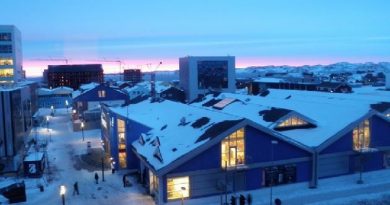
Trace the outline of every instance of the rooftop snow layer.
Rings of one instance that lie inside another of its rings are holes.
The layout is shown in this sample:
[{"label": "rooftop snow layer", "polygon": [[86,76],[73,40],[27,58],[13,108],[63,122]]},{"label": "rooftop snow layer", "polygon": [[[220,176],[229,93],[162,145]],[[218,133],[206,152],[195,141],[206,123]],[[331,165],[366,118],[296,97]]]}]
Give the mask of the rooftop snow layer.
[{"label": "rooftop snow layer", "polygon": [[[217,135],[208,135],[207,133],[220,133],[230,127],[235,125],[243,120],[243,118],[224,113],[201,108],[165,100],[166,101],[151,103],[148,99],[137,104],[132,104],[127,107],[110,107],[112,111],[126,117],[128,108],[129,117],[130,118],[153,129],[148,134],[143,136],[145,142],[143,146],[137,139],[132,145],[141,156],[142,156],[157,170],[162,168],[198,147]],[[161,155],[162,161],[154,156],[157,147],[153,141],[158,137],[160,143],[159,150]],[[197,122],[198,126],[190,126]],[[208,117],[208,122],[204,117]],[[198,122],[201,118],[202,123]]]},{"label": "rooftop snow layer", "polygon": [[221,112],[239,116],[249,119],[263,126],[271,128],[276,125],[279,121],[275,122],[264,120],[263,116],[259,116],[259,113],[268,110],[272,110],[273,107],[285,109],[294,111],[306,117],[315,121],[317,128],[301,129],[297,129],[285,131],[279,131],[279,133],[294,141],[310,147],[314,147],[318,146],[350,124],[362,117],[370,111],[370,105],[390,99],[390,92],[375,90],[365,91],[367,90],[359,90],[355,93],[345,94],[339,93],[311,92],[295,90],[270,89],[270,93],[266,96],[262,97],[227,93],[223,93],[216,97],[210,95],[206,96],[204,100],[200,102],[194,103],[191,105],[202,107],[206,109],[214,110],[212,106],[208,107],[203,106],[204,103],[209,102],[213,99],[234,98],[238,100],[226,106]]}]

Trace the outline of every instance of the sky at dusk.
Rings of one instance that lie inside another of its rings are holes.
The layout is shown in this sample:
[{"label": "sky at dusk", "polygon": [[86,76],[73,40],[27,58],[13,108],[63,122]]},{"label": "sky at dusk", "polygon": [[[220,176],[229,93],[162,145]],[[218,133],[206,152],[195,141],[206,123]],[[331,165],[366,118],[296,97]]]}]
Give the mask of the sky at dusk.
[{"label": "sky at dusk", "polygon": [[243,67],[255,65],[281,65],[328,64],[342,61],[355,62],[370,62],[390,61],[390,0],[328,0],[324,1],[302,0],[243,0],[239,1],[225,0],[196,1],[176,0],[145,0],[141,1],[123,0],[1,0],[0,24],[17,26],[22,33],[24,68],[29,76],[41,75],[47,64],[64,64],[67,58],[69,64],[84,63],[104,63],[105,72],[117,72],[119,67],[118,60],[122,61],[122,68],[141,68],[148,71],[146,64],[151,64],[153,68],[162,60],[162,65],[159,69],[178,69],[178,58],[183,56],[228,55],[236,56],[236,67]]}]

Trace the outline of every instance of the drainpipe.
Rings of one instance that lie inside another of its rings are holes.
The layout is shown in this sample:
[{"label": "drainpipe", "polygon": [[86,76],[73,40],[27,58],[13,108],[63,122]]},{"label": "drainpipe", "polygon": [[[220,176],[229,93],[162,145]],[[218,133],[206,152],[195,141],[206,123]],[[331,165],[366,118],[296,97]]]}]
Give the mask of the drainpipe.
[{"label": "drainpipe", "polygon": [[318,182],[318,154],[317,150],[314,150],[312,160],[312,176],[311,180],[309,184],[309,188],[311,188],[312,189],[317,188]]}]

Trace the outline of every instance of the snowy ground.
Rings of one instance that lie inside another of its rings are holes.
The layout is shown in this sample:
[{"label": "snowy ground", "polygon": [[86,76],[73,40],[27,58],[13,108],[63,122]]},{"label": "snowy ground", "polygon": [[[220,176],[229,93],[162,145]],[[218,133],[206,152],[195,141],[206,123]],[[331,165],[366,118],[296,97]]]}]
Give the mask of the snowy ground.
[{"label": "snowy ground", "polygon": [[[145,190],[132,179],[133,186],[124,188],[122,184],[122,177],[125,172],[117,172],[113,174],[107,169],[105,173],[105,182],[99,181],[99,184],[95,184],[93,177],[95,172],[98,172],[101,180],[101,170],[97,168],[93,169],[80,165],[80,156],[86,153],[87,141],[91,141],[93,147],[100,148],[100,130],[85,131],[85,141],[82,141],[82,132],[72,132],[70,120],[70,115],[64,110],[57,110],[56,116],[50,118],[50,123],[51,143],[49,133],[45,126],[38,129],[38,137],[40,141],[49,141],[48,152],[51,174],[45,173],[44,177],[39,179],[23,178],[16,178],[10,177],[0,180],[0,186],[14,182],[19,182],[23,180],[26,182],[27,202],[22,204],[61,204],[61,199],[59,195],[59,186],[64,184],[67,188],[66,199],[66,204],[76,205],[83,204],[103,205],[104,204],[119,205],[124,204],[129,205],[142,204],[149,205],[154,204],[153,200],[149,196],[145,194]],[[365,204],[374,204],[357,202],[363,200],[372,200],[384,197],[389,199],[390,191],[390,170],[382,170],[363,174],[364,184],[355,184],[358,178],[358,174],[320,180],[318,188],[309,190],[307,182],[281,186],[277,186],[273,188],[273,196],[282,199],[283,204],[294,205],[300,205],[304,204],[313,205]],[[264,188],[249,192],[239,192],[235,195],[243,194],[245,196],[250,192],[253,199],[253,205],[264,205],[269,204],[270,196],[270,188]],[[185,200],[184,204],[196,205],[201,204],[206,204],[215,205],[220,204],[220,195],[198,199]],[[80,195],[72,196],[73,184],[77,180],[79,184]],[[39,184],[44,184],[44,192],[40,192],[37,186]],[[168,205],[179,205],[181,201],[169,202]],[[35,133],[33,131],[30,137],[34,137]]]},{"label": "snowy ground", "polygon": [[[129,205],[134,204],[143,204],[147,205],[154,204],[153,200],[146,194],[143,188],[133,181],[133,186],[124,188],[122,182],[122,177],[125,172],[117,172],[113,175],[108,168],[105,172],[105,182],[102,182],[101,169],[96,169],[100,177],[99,184],[95,184],[94,179],[94,171],[86,169],[80,169],[80,166],[75,166],[76,160],[73,160],[86,152],[87,141],[91,141],[92,147],[101,147],[100,140],[100,130],[85,131],[85,141],[82,141],[82,132],[73,132],[70,121],[70,114],[67,114],[65,109],[61,110],[57,110],[55,116],[50,119],[49,127],[51,134],[51,143],[49,133],[45,127],[38,129],[38,136],[41,141],[49,140],[48,153],[51,175],[45,174],[42,179],[18,178],[20,179],[9,178],[5,181],[19,181],[24,180],[26,184],[27,202],[22,204],[61,204],[61,199],[59,195],[59,189],[60,185],[65,185],[67,189],[65,200],[66,204],[76,205],[81,204],[87,204],[100,205],[111,204],[119,205],[124,204]],[[73,188],[73,184],[76,180],[79,185],[80,195],[72,196]],[[37,186],[40,182],[44,184],[44,192],[40,192]]]}]

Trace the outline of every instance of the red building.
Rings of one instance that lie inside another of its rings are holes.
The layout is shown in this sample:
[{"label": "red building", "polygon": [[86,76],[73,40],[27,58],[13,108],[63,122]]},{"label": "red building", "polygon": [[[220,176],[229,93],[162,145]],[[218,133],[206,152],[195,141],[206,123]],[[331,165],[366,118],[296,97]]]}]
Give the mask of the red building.
[{"label": "red building", "polygon": [[78,89],[81,84],[85,84],[93,82],[99,83],[103,83],[104,81],[103,73],[103,69],[101,64],[85,64],[81,65],[49,65],[48,68],[47,74],[48,86],[53,88],[61,86],[67,86],[73,88],[74,90]]}]

